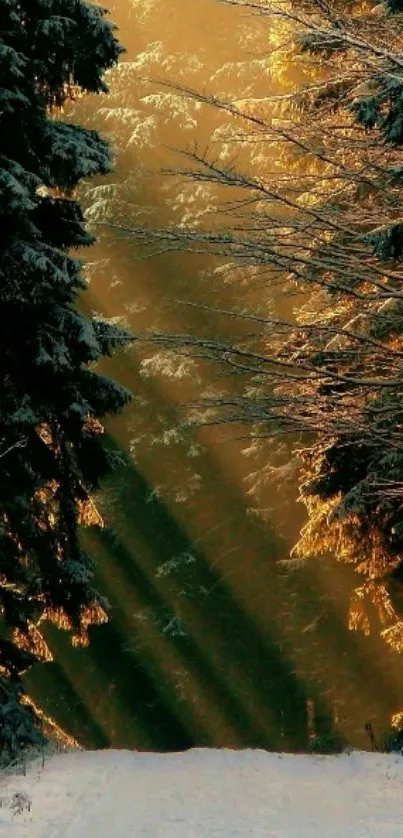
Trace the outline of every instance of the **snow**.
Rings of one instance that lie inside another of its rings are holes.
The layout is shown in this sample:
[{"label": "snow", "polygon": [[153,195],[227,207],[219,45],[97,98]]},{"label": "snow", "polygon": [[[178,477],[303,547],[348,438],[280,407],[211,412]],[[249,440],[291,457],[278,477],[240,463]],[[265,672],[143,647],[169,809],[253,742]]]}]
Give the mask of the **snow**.
[{"label": "snow", "polygon": [[53,755],[42,764],[39,760],[30,764],[25,775],[3,775],[1,783],[0,836],[10,838],[241,838],[396,838],[403,836],[403,758],[395,755],[354,752],[337,756],[280,755],[257,750],[242,751],[195,749],[183,753],[157,754],[124,751],[70,752]]}]

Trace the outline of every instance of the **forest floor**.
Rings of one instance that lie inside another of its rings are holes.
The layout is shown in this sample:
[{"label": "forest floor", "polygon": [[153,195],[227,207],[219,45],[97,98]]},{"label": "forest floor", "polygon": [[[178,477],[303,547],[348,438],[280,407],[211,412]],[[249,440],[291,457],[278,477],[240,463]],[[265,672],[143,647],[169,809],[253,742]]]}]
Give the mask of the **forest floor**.
[{"label": "forest floor", "polygon": [[1,778],[0,836],[10,838],[242,838],[374,838],[403,838],[403,758],[399,756],[356,752],[334,756],[279,755],[257,750],[240,751],[196,749],[176,754],[158,754],[124,751],[66,752],[30,762],[25,774],[5,772]]}]

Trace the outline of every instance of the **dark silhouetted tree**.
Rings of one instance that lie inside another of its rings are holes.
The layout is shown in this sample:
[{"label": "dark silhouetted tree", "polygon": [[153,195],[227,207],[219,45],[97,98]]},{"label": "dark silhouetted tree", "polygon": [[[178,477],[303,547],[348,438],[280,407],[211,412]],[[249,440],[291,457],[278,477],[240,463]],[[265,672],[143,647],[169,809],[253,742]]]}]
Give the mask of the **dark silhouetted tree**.
[{"label": "dark silhouetted tree", "polygon": [[122,50],[103,9],[83,0],[0,0],[0,521],[0,746],[8,753],[39,739],[34,714],[25,702],[19,675],[35,660],[50,656],[41,632],[41,623],[48,618],[72,632],[77,641],[85,641],[88,624],[105,620],[105,605],[93,585],[93,564],[80,543],[79,525],[100,522],[90,495],[114,463],[102,443],[102,416],[121,410],[130,398],[127,391],[95,370],[93,365],[130,337],[108,322],[83,316],[77,308],[77,295],[86,287],[81,264],[70,252],[93,243],[74,193],[82,179],[111,171],[111,149],[97,133],[63,120],[63,105],[81,92],[106,93],[104,72],[116,63]]}]

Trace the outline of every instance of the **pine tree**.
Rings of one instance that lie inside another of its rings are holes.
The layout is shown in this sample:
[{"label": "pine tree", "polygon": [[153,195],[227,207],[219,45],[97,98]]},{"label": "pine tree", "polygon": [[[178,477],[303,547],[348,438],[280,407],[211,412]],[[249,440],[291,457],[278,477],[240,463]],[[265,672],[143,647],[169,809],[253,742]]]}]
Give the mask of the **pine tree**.
[{"label": "pine tree", "polygon": [[111,171],[112,159],[108,143],[95,132],[62,120],[63,105],[79,92],[107,93],[104,72],[116,63],[122,50],[104,10],[83,0],[0,0],[0,466],[0,607],[1,611],[0,668],[0,746],[10,752],[38,739],[34,716],[25,703],[19,675],[35,660],[48,654],[41,632],[41,621],[51,619],[84,640],[88,624],[104,619],[104,603],[92,584],[93,564],[80,542],[79,525],[96,519],[90,495],[113,464],[102,443],[102,416],[122,409],[130,397],[126,390],[94,370],[94,364],[130,337],[104,320],[84,317],[77,309],[77,296],[85,287],[81,262],[70,255],[72,249],[93,244],[73,192],[83,178]]}]

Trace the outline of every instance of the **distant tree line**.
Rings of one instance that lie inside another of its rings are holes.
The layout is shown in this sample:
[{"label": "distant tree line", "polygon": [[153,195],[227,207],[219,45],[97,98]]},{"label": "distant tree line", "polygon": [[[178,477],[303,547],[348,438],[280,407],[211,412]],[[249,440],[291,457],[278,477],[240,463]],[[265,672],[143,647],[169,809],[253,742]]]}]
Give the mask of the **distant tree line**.
[{"label": "distant tree line", "polygon": [[[248,319],[255,329],[252,337],[238,342],[199,339],[196,335],[155,335],[154,342],[222,364],[240,375],[240,397],[222,395],[200,401],[209,422],[232,422],[252,426],[252,435],[274,438],[289,434],[298,438],[302,496],[309,517],[293,555],[302,558],[332,552],[337,560],[352,564],[361,578],[351,599],[350,626],[369,632],[371,621],[377,622],[386,641],[396,650],[403,651],[403,605],[400,598],[403,569],[403,277],[403,3],[398,0],[301,0],[297,3],[266,0],[220,0],[264,17],[269,27],[276,25],[282,34],[284,59],[300,68],[303,81],[253,107],[184,88],[176,90],[233,118],[239,143],[265,143],[268,158],[283,160],[276,172],[242,170],[237,160],[227,164],[220,155],[193,149],[186,151],[180,174],[198,184],[216,185],[232,194],[221,222],[157,229],[131,229],[132,234],[152,252],[170,249],[211,253],[227,261],[230,273],[251,268],[263,288],[271,287],[296,298],[291,317],[247,312],[242,308],[225,312],[228,316]],[[224,221],[232,211],[232,223]]]}]

